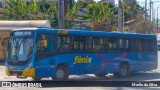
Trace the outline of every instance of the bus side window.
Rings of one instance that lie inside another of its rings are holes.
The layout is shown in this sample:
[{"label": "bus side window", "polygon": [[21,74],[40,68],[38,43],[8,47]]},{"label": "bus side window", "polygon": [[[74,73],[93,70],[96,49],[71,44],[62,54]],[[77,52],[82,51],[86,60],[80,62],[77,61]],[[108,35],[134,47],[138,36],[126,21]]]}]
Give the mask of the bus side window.
[{"label": "bus side window", "polygon": [[104,45],[105,49],[104,47],[105,51],[109,51],[109,47],[108,38],[105,38],[104,41]]},{"label": "bus side window", "polygon": [[119,51],[123,51],[121,52],[126,51],[130,51],[131,49],[130,45],[131,47],[130,43],[130,40],[127,38],[121,38],[119,39],[118,40]]},{"label": "bus side window", "polygon": [[85,51],[86,41],[86,37],[84,36],[73,36],[72,40],[73,38],[72,47],[72,51]]},{"label": "bus side window", "polygon": [[38,36],[37,43],[37,48],[36,46],[37,52],[54,52],[54,40],[51,38],[54,38],[50,35],[45,34],[47,35],[44,34],[42,34]]},{"label": "bus side window", "polygon": [[78,36],[73,36],[72,40],[73,38],[72,49],[74,51],[79,51],[79,40]]},{"label": "bus side window", "polygon": [[113,37],[109,37],[108,43],[109,51],[118,51],[117,40],[117,38]]},{"label": "bus side window", "polygon": [[71,46],[71,40],[70,36],[58,36],[57,45],[58,43],[57,48],[58,46],[58,52],[67,52],[71,50],[70,48],[71,48],[70,44]]},{"label": "bus side window", "polygon": [[86,50],[90,52],[93,51],[93,44],[92,46],[93,40],[91,36],[88,36],[86,41],[85,48]]},{"label": "bus side window", "polygon": [[141,44],[142,50],[142,52],[145,52],[146,50],[146,39],[142,39],[141,41],[142,45]]},{"label": "bus side window", "polygon": [[43,49],[42,40],[37,40],[36,49],[36,53],[42,52]]},{"label": "bus side window", "polygon": [[141,40],[138,40],[137,44],[138,46],[138,51],[141,52],[142,52],[142,44]]},{"label": "bus side window", "polygon": [[50,56],[53,55],[54,51],[55,53],[55,49],[54,44],[55,46],[54,39],[54,35],[45,33],[46,34],[42,33],[44,34],[40,33],[37,35],[36,48],[36,60],[40,60]]},{"label": "bus side window", "polygon": [[148,39],[147,38],[146,42],[147,47],[146,45],[147,49],[146,47],[147,51],[148,52],[154,52],[155,51],[154,48],[154,40]]},{"label": "bus side window", "polygon": [[142,52],[142,49],[143,45],[142,44],[142,40],[140,39],[133,39],[133,51],[136,52]]},{"label": "bus side window", "polygon": [[100,51],[98,52],[104,51],[104,39],[101,37],[93,37],[93,49],[96,51]]}]

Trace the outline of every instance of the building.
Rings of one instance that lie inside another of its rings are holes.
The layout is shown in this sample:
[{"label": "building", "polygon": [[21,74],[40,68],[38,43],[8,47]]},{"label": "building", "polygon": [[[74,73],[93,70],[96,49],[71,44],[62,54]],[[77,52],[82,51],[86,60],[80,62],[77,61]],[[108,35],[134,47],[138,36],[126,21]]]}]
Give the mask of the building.
[{"label": "building", "polygon": [[82,0],[80,1],[91,3],[94,1],[92,0]]},{"label": "building", "polygon": [[[102,0],[99,2],[108,3],[108,2],[111,3],[113,5],[115,5],[115,0]],[[84,2],[92,3],[94,0],[81,0]]]},{"label": "building", "polygon": [[101,2],[106,3],[112,3],[110,4],[115,5],[115,0],[101,0]]}]

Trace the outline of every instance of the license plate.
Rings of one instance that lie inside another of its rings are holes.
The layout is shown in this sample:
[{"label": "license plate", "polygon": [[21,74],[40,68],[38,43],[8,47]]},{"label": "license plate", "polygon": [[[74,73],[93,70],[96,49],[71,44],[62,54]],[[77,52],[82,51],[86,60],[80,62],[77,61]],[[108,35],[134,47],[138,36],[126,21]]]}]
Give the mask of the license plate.
[{"label": "license plate", "polygon": [[13,76],[18,76],[18,74],[14,73],[13,72]]}]

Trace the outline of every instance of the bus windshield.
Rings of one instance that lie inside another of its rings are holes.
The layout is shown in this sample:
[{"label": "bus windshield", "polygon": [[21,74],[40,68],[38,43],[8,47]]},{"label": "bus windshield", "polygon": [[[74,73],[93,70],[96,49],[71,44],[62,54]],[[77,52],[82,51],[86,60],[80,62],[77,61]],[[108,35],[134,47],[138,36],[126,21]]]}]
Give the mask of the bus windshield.
[{"label": "bus windshield", "polygon": [[33,47],[33,37],[28,37],[30,36],[26,37],[11,37],[9,38],[8,47],[8,51],[7,49],[8,53],[8,57],[9,61],[17,62],[24,61],[28,60],[32,55]]}]

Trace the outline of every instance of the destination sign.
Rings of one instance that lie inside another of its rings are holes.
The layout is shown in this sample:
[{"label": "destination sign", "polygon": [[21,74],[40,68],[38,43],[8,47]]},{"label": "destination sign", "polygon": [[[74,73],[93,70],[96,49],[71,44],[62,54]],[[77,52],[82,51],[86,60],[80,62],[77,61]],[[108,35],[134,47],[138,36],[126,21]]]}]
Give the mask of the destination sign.
[{"label": "destination sign", "polygon": [[13,32],[12,35],[13,36],[29,36],[33,35],[33,31],[15,31],[17,32]]}]

